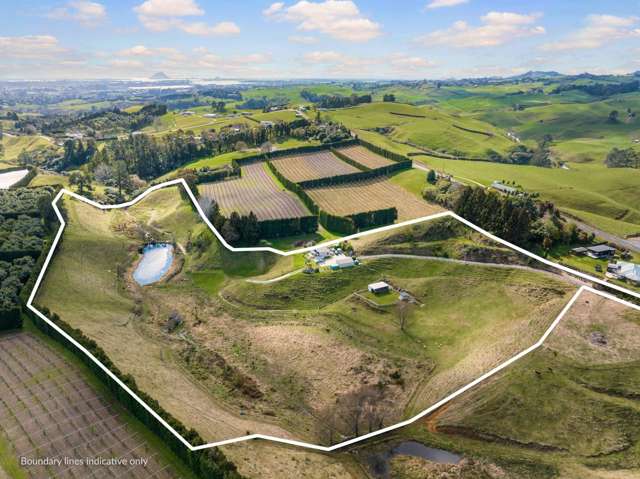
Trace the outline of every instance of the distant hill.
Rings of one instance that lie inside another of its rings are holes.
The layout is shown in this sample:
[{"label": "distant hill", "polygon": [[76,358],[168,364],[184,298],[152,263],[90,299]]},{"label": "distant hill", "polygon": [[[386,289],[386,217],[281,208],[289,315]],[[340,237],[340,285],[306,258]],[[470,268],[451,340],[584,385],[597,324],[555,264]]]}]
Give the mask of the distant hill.
[{"label": "distant hill", "polygon": [[162,80],[169,79],[169,77],[163,72],[157,72],[151,76],[151,79],[158,80]]},{"label": "distant hill", "polygon": [[547,78],[554,78],[563,77],[564,75],[558,72],[554,71],[529,71],[525,73],[507,78],[517,80],[527,79],[531,79],[533,80]]}]

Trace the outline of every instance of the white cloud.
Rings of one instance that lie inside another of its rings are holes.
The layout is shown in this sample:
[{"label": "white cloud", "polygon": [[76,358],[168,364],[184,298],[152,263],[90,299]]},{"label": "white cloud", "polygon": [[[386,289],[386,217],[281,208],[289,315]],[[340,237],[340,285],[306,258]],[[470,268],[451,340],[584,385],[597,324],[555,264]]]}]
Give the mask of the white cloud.
[{"label": "white cloud", "polygon": [[318,42],[318,38],[311,36],[302,36],[294,35],[288,37],[288,41],[292,43],[310,45],[310,44],[314,44]]},{"label": "white cloud", "polygon": [[433,9],[447,7],[451,7],[456,6],[462,4],[468,3],[469,0],[432,0],[425,8],[429,9]]},{"label": "white cloud", "polygon": [[277,2],[262,12],[269,18],[279,21],[284,21],[297,24],[297,29],[304,32],[317,31],[336,39],[357,42],[366,42],[381,35],[381,25],[363,16],[354,2],[350,0],[327,0],[316,2],[302,0],[286,8],[283,2]]},{"label": "white cloud", "polygon": [[434,31],[418,38],[418,41],[427,45],[444,45],[458,48],[473,47],[483,47],[498,46],[518,38],[538,35],[546,33],[544,27],[534,25],[541,15],[537,14],[522,14],[507,12],[490,12],[481,17],[482,26],[472,26],[464,21],[457,21],[448,29]]},{"label": "white cloud", "polygon": [[196,16],[204,15],[205,12],[192,0],[146,0],[145,2],[135,7],[134,10],[137,14],[147,17],[173,17]]},{"label": "white cloud", "polygon": [[24,59],[38,59],[51,57],[53,55],[65,52],[67,50],[60,46],[56,37],[48,35],[34,35],[32,36],[8,37],[0,37],[0,57]]},{"label": "white cloud", "polygon": [[149,48],[143,45],[137,45],[130,48],[118,52],[119,55],[126,56],[149,56],[153,55],[153,51]]},{"label": "white cloud", "polygon": [[598,48],[613,41],[634,37],[640,37],[640,28],[637,27],[638,23],[638,17],[621,17],[610,15],[589,15],[586,19],[586,25],[581,29],[569,35],[565,38],[557,42],[548,43],[542,46],[542,49],[552,51],[582,49],[591,49]]},{"label": "white cloud", "polygon": [[178,24],[177,27],[186,33],[193,35],[204,36],[225,36],[234,35],[240,33],[239,27],[233,22],[220,22],[213,25],[209,25],[203,22],[199,22]]},{"label": "white cloud", "polygon": [[324,73],[334,77],[347,76],[364,77],[372,75],[376,77],[387,77],[407,74],[411,76],[417,76],[421,72],[433,67],[434,63],[422,57],[405,55],[400,53],[388,56],[364,57],[356,57],[332,50],[307,52],[302,58],[305,63],[322,69]]},{"label": "white cloud", "polygon": [[105,6],[100,3],[84,0],[69,1],[65,6],[53,9],[46,16],[50,18],[57,19],[75,20],[86,26],[94,26],[103,22],[107,17],[107,12]]},{"label": "white cloud", "polygon": [[208,24],[204,22],[187,22],[182,17],[201,16],[206,12],[193,0],[147,0],[133,9],[138,15],[138,19],[146,29],[156,32],[164,32],[173,29],[178,29],[190,35],[203,36],[226,36],[238,34],[241,29],[233,22],[225,21],[214,24]]},{"label": "white cloud", "polygon": [[279,12],[284,8],[284,2],[277,2],[272,4],[266,9],[261,12],[266,16],[270,16],[274,15]]}]

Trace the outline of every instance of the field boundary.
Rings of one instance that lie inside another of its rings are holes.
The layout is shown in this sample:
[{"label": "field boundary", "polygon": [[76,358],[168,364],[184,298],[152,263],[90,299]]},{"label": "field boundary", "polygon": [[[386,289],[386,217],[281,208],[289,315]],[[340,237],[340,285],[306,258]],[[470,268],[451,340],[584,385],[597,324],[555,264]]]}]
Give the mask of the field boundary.
[{"label": "field boundary", "polygon": [[[167,187],[180,185],[184,188],[201,218],[222,244],[231,252],[248,252],[265,251],[284,256],[289,256],[303,253],[316,249],[319,245],[287,251],[283,251],[270,247],[232,247],[214,227],[209,220],[183,177],[156,185],[151,187],[135,198],[125,203],[114,205],[104,205],[62,188],[52,201],[52,206],[58,218],[60,225],[30,294],[26,306],[34,313],[85,354],[191,451],[196,451],[256,439],[261,439],[326,452],[330,452],[409,425],[429,414],[533,351],[540,347],[584,291],[588,291],[640,311],[640,306],[624,300],[613,295],[586,285],[581,285],[553,322],[536,343],[417,414],[406,420],[376,431],[330,446],[325,446],[260,434],[252,434],[196,446],[192,445],[113,373],[83,346],[37,309],[33,304],[34,300],[66,226],[66,222],[58,207],[58,203],[65,194],[90,205],[103,210],[126,208],[139,202],[154,191]],[[343,241],[444,217],[452,217],[493,240],[551,267],[631,296],[640,299],[640,294],[548,260],[504,240],[486,231],[467,220],[452,212],[447,211],[378,228],[321,243],[325,246],[338,244]]]}]

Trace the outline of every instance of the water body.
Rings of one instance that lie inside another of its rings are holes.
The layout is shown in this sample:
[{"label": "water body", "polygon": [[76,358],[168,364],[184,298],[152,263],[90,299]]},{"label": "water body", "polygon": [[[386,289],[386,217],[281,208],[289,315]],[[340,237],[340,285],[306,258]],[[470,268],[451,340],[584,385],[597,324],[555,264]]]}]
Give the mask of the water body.
[{"label": "water body", "polygon": [[154,283],[158,281],[167,273],[173,262],[174,253],[173,252],[173,245],[161,243],[146,246],[143,250],[143,256],[133,274],[133,278],[138,284],[142,286]]},{"label": "water body", "polygon": [[463,457],[445,450],[429,447],[421,443],[414,441],[405,441],[388,450],[370,456],[367,460],[370,469],[377,478],[388,478],[390,470],[390,462],[392,458],[398,455],[404,455],[422,458],[436,463],[445,464],[458,464]]},{"label": "water body", "polygon": [[7,189],[27,175],[28,171],[27,169],[22,169],[20,170],[16,170],[4,173],[0,172],[0,189]]}]

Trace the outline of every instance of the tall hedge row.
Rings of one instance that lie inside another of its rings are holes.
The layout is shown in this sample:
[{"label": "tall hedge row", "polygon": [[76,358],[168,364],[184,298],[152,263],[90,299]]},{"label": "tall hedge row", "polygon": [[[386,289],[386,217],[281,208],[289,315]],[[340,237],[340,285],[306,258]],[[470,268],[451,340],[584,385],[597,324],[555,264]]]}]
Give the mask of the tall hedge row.
[{"label": "tall hedge row", "polygon": [[279,219],[259,221],[258,223],[261,238],[273,238],[297,235],[300,234],[314,233],[318,227],[318,217],[314,215],[315,216],[310,216],[290,218]]},{"label": "tall hedge row", "polygon": [[[234,464],[230,462],[218,448],[211,448],[200,451],[191,451],[157,419],[87,355],[75,346],[56,329],[26,307],[25,312],[40,330],[70,350],[89,367],[92,371],[108,388],[122,405],[127,409],[148,428],[152,431],[199,477],[205,479],[242,479]],[[143,401],[162,418],[179,434],[191,444],[202,444],[207,443],[196,430],[188,428],[168,412],[152,397],[140,390],[132,376],[123,374],[113,363],[104,350],[80,330],[72,327],[46,308],[38,307],[39,310],[61,329],[85,348],[99,361],[125,384]]]},{"label": "tall hedge row", "polygon": [[365,171],[361,171],[340,175],[304,181],[297,183],[301,188],[311,188],[335,185],[365,180],[388,175],[394,172],[412,168],[412,163],[409,159],[404,161],[396,163],[371,170]]},{"label": "tall hedge row", "polygon": [[245,166],[255,162],[264,161],[294,154],[303,153],[307,153],[325,150],[332,147],[350,146],[358,143],[358,140],[347,140],[342,142],[320,145],[312,145],[302,146],[294,148],[274,151],[269,153],[263,153],[256,155],[249,156],[244,158],[232,160],[232,165],[237,166]]}]

